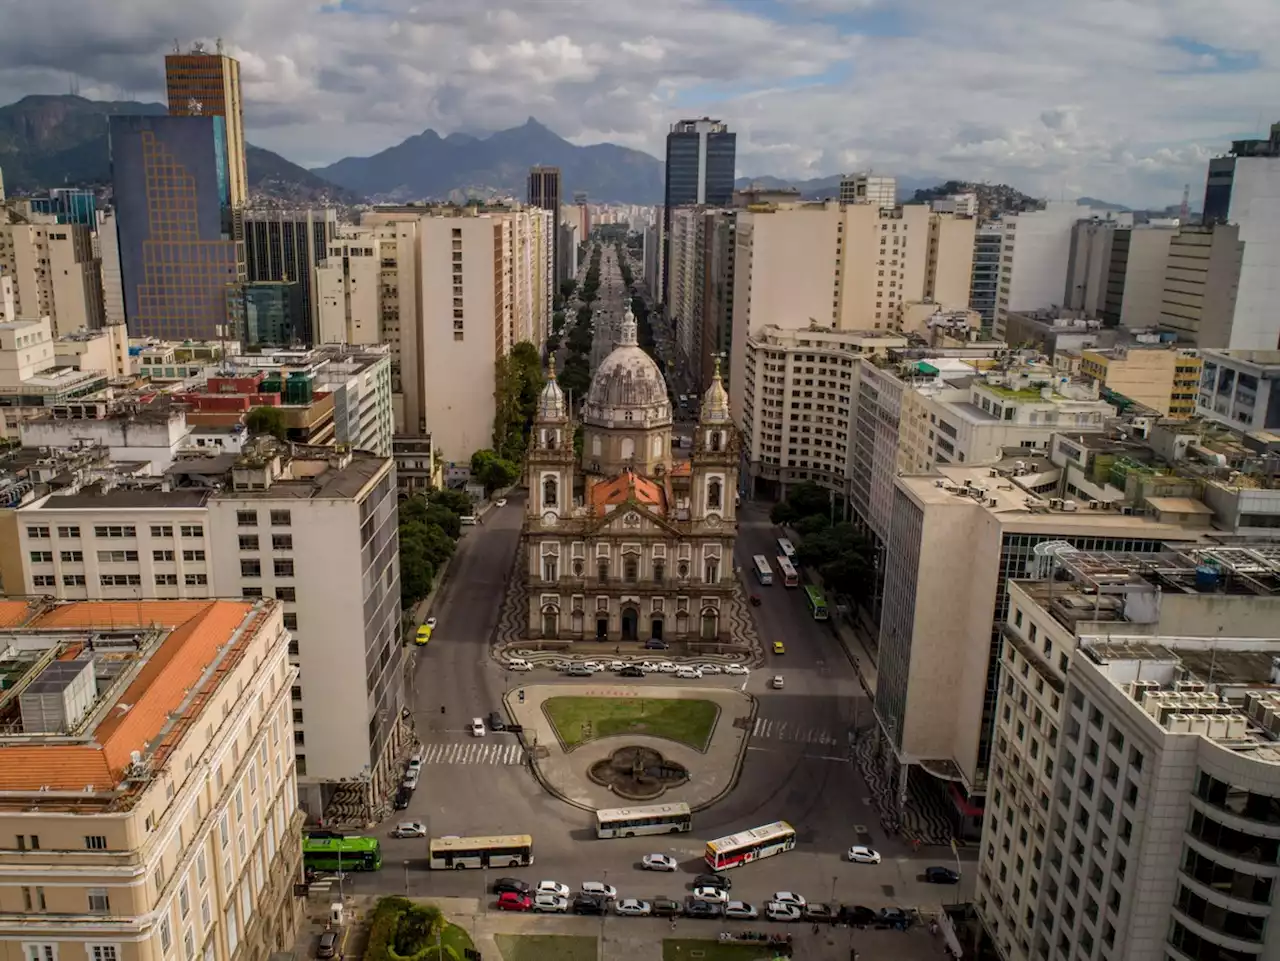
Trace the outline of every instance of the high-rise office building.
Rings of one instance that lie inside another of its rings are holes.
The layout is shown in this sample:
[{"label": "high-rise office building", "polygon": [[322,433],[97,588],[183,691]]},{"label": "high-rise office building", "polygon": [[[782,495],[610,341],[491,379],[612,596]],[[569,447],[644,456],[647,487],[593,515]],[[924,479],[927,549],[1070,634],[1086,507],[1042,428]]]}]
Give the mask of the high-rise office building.
[{"label": "high-rise office building", "polygon": [[314,325],[318,307],[313,285],[313,272],[326,258],[330,242],[338,232],[337,214],[333,209],[265,209],[247,209],[244,214],[245,255],[248,282],[295,282],[299,289],[298,308],[300,312],[297,334],[301,343],[312,344],[318,342]]},{"label": "high-rise office building", "polygon": [[1003,244],[1004,225],[998,221],[979,225],[975,230],[973,263],[970,292],[969,306],[980,314],[982,326],[986,332],[990,332],[994,323],[1000,275],[1000,261]]},{"label": "high-rise office building", "polygon": [[877,205],[883,208],[891,208],[897,205],[896,192],[896,177],[873,176],[868,173],[847,175],[842,178],[839,189],[839,202],[844,203],[868,203]]},{"label": "high-rise office building", "polygon": [[240,81],[240,66],[238,60],[223,54],[220,39],[214,53],[207,52],[203,44],[197,43],[186,54],[177,50],[165,58],[166,80],[169,115],[174,116],[217,116],[225,119],[224,142],[228,160],[227,167],[228,193],[233,207],[242,207],[247,203],[248,188]]},{"label": "high-rise office building", "polygon": [[132,336],[154,336],[171,340],[203,340],[237,336],[240,318],[229,307],[238,299],[229,295],[229,287],[245,280],[243,245],[235,236],[225,117],[214,115],[192,116],[111,116],[110,143],[122,281],[127,319]]},{"label": "high-rise office building", "polygon": [[[539,208],[552,212],[554,226],[558,224],[560,215],[561,185],[561,172],[559,167],[536,165],[530,168],[527,190],[527,202],[530,206]],[[562,254],[559,242],[555,242],[553,253],[553,274],[555,287],[563,278]]]},{"label": "high-rise office building", "polygon": [[[667,137],[664,200],[664,232],[669,239],[671,210],[677,206],[700,205],[728,207],[733,201],[736,154],[736,135],[721,121],[705,117],[693,120],[683,120],[673,124]],[[669,254],[669,240],[664,250]],[[665,273],[662,286],[666,290]],[[670,258],[664,255],[664,263]]]}]

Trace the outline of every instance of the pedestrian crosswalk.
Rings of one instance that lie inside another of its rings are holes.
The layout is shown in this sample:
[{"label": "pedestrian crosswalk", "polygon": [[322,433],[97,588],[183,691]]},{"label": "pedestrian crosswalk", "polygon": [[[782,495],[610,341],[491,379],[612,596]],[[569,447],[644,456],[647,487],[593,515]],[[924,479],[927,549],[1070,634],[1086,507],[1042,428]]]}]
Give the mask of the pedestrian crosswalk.
[{"label": "pedestrian crosswalk", "polygon": [[470,742],[442,743],[428,744],[423,747],[423,764],[510,765],[522,764],[524,760],[524,748],[516,743],[483,743],[478,740]]},{"label": "pedestrian crosswalk", "polygon": [[797,722],[772,720],[757,716],[752,733],[752,738],[775,740],[784,742],[828,746],[835,746],[844,743],[841,737],[822,728],[809,726]]}]

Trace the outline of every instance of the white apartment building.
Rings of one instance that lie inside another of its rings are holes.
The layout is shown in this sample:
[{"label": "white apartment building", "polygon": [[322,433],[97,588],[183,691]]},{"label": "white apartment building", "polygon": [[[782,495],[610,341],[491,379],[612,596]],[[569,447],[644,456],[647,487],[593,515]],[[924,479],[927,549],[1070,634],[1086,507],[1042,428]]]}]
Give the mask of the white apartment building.
[{"label": "white apartment building", "polygon": [[301,881],[300,830],[294,759],[289,736],[292,688],[297,672],[287,655],[289,637],[278,602],[208,601],[62,604],[1,600],[0,663],[8,680],[0,739],[0,876],[0,958],[4,961],[162,961],[173,958],[207,961],[262,961],[292,947],[302,913],[293,885]]},{"label": "white apartment building", "polygon": [[81,329],[101,327],[104,322],[101,267],[94,250],[93,238],[89,227],[79,224],[60,224],[51,216],[32,215],[28,217],[11,216],[24,222],[0,223],[0,274],[13,277],[16,312],[23,319],[50,318],[53,333],[56,338]]},{"label": "white apartment building", "polygon": [[81,371],[103,371],[112,379],[130,378],[133,374],[131,361],[128,353],[129,341],[126,324],[120,323],[99,328],[76,331],[57,339],[54,343],[55,362],[59,365],[67,364]]},{"label": "white apartment building", "polygon": [[1201,355],[1201,382],[1196,404],[1196,414],[1246,432],[1263,431],[1280,431],[1280,350],[1202,350]]},{"label": "white apartment building", "polygon": [[74,600],[208,599],[222,597],[273,597],[281,603],[300,677],[294,686],[292,738],[296,747],[302,805],[318,817],[338,792],[373,815],[399,780],[398,755],[405,737],[401,712],[406,704],[402,670],[395,483],[392,459],[325,448],[287,447],[261,436],[239,453],[184,456],[156,484],[96,485],[41,497],[16,511],[26,593]]},{"label": "white apartment building", "polygon": [[190,432],[184,412],[168,405],[113,405],[104,400],[89,400],[61,405],[40,416],[22,421],[18,429],[22,446],[28,448],[71,448],[98,445],[108,448],[113,459],[122,462],[142,462],[149,465],[149,472],[158,475],[171,466],[182,448],[188,445]]},{"label": "white apartment building", "polygon": [[870,204],[882,208],[892,208],[898,205],[896,177],[884,176],[874,176],[868,173],[845,175],[840,182],[838,198],[841,204]]},{"label": "white apartment building", "polygon": [[[932,213],[927,205],[909,205],[890,209],[871,204],[841,204],[834,202],[757,206],[737,213],[730,361],[731,385],[740,383],[745,369],[746,339],[768,324],[808,328],[811,322],[837,330],[896,330],[906,304],[932,300],[940,306],[962,308],[968,305],[973,258],[974,220]],[[735,420],[741,420],[741,392],[730,390]]]},{"label": "white apartment building", "polygon": [[1276,936],[1266,923],[1275,898],[1272,874],[1279,849],[1272,811],[1280,794],[1280,749],[1276,748],[1280,695],[1274,655],[1280,636],[1280,569],[1273,546],[1247,543],[1129,556],[1057,550],[1038,581],[1012,580],[1003,634],[996,730],[974,904],[1001,958],[1147,959],[1272,956]]},{"label": "white apartment building", "polygon": [[[1034,493],[1037,475],[1048,459],[1010,459],[985,467],[940,466],[934,474],[896,477],[887,543],[878,648],[875,714],[886,749],[897,767],[900,796],[905,800],[909,778],[916,772],[918,790],[933,792],[954,809],[955,830],[969,836],[978,833],[984,800],[989,794],[988,768],[994,740],[1002,633],[1009,606],[1008,579],[1034,575],[1046,543],[1063,541],[1081,551],[1155,552],[1167,542],[1194,542],[1203,531],[1124,511],[1098,510]],[[947,699],[936,696],[941,688],[949,692]]]},{"label": "white apartment building", "polygon": [[17,437],[20,423],[28,419],[47,414],[51,408],[103,390],[108,384],[109,372],[102,370],[80,370],[60,361],[49,318],[36,319],[0,323],[0,438],[13,439]]},{"label": "white apartment building", "polygon": [[1078,220],[1110,219],[1110,215],[1072,202],[1049,202],[1044,209],[1013,214],[1004,219],[1003,247],[994,327],[996,339],[1005,339],[1005,319],[1010,311],[1034,311],[1062,305],[1066,289],[1074,226]]}]

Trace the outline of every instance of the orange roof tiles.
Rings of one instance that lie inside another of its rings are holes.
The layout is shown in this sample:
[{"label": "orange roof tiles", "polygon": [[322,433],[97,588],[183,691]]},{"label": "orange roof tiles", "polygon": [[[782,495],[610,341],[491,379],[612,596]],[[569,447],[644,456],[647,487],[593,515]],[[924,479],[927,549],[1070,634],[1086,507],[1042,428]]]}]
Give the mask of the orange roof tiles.
[{"label": "orange roof tiles", "polygon": [[119,781],[133,751],[144,751],[163,729],[171,712],[179,707],[217,653],[254,610],[251,603],[228,601],[87,602],[61,605],[37,619],[33,626],[58,629],[119,628],[160,626],[171,629],[116,703],[130,706],[125,712],[114,707],[94,732],[97,746],[66,745],[0,746],[0,790],[37,790],[44,785],[54,790],[82,790],[91,783],[99,790],[109,789]]},{"label": "orange roof tiles", "polygon": [[6,600],[0,599],[0,628],[9,628],[23,625],[33,608],[32,604],[28,601]]},{"label": "orange roof tiles", "polygon": [[687,476],[691,475],[691,461],[683,460],[674,464],[671,469],[668,476]]},{"label": "orange roof tiles", "polygon": [[632,500],[637,503],[653,507],[660,513],[665,509],[666,499],[664,489],[652,480],[628,471],[609,481],[598,483],[590,490],[590,499],[592,504],[598,511],[609,505],[617,506]]}]

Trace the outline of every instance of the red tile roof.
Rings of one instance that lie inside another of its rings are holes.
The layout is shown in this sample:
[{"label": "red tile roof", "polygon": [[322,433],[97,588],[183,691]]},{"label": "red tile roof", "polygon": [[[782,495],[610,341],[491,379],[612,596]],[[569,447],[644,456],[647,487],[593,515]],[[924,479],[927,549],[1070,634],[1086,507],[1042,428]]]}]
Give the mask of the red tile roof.
[{"label": "red tile roof", "polygon": [[0,791],[38,790],[44,785],[53,790],[82,790],[91,783],[98,790],[107,790],[119,783],[133,751],[155,750],[154,740],[166,725],[170,713],[179,707],[216,655],[218,648],[232,638],[254,609],[251,603],[228,601],[147,601],[139,602],[88,602],[60,605],[37,619],[31,627],[61,629],[162,627],[170,630],[94,733],[95,745],[0,745]]},{"label": "red tile roof", "polygon": [[612,480],[598,483],[590,489],[590,504],[601,513],[607,505],[618,506],[630,500],[654,508],[660,514],[665,511],[666,499],[664,490],[658,483],[628,470]]},{"label": "red tile roof", "polygon": [[0,599],[0,628],[15,627],[25,623],[34,606],[28,601],[9,600]]}]

